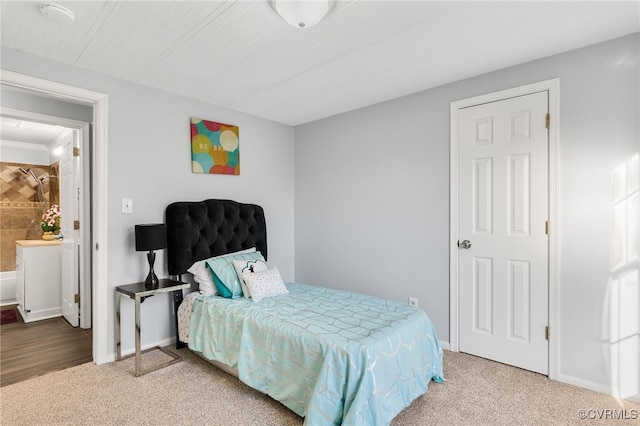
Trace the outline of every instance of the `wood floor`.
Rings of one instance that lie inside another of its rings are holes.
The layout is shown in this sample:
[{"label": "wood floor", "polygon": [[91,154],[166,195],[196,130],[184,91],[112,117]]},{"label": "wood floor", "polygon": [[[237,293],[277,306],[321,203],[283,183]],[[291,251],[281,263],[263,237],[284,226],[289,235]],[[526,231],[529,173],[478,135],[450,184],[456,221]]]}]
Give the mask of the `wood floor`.
[{"label": "wood floor", "polygon": [[[71,327],[62,317],[32,322],[25,324],[18,313],[18,321],[0,326],[0,386],[4,386],[55,371],[92,361],[92,329],[87,330]],[[2,310],[10,308],[6,305]]]}]

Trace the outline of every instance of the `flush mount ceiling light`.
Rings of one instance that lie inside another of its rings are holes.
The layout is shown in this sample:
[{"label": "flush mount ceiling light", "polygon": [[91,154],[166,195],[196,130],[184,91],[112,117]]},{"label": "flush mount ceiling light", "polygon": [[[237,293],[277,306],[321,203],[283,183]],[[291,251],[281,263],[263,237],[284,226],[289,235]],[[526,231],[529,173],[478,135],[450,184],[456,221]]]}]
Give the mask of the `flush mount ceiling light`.
[{"label": "flush mount ceiling light", "polygon": [[66,8],[60,5],[52,3],[45,3],[40,6],[40,10],[43,15],[48,18],[58,22],[69,24],[73,23],[75,20],[75,16],[73,12]]},{"label": "flush mount ceiling light", "polygon": [[273,8],[286,22],[295,27],[300,28],[308,28],[316,24],[326,16],[333,6],[334,0],[268,0]]}]

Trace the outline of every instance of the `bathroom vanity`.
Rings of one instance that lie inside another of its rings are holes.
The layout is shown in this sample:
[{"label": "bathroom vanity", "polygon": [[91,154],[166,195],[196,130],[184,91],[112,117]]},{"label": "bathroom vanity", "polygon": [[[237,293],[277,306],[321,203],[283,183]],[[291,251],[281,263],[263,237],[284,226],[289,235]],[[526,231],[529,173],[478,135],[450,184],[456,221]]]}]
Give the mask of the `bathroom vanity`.
[{"label": "bathroom vanity", "polygon": [[19,311],[25,323],[54,317],[61,316],[61,254],[62,245],[60,241],[31,240],[16,240],[16,297]]}]

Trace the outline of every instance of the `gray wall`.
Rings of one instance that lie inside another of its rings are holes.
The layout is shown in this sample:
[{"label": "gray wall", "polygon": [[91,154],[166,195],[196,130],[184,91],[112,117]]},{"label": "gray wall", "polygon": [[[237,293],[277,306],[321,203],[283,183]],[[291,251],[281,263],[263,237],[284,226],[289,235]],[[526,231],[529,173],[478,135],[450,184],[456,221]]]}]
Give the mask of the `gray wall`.
[{"label": "gray wall", "polygon": [[[269,239],[269,262],[279,268],[285,280],[294,280],[293,222],[293,128],[195,100],[182,97],[6,48],[2,48],[2,68],[8,70],[107,94],[109,98],[108,125],[108,249],[107,294],[112,295],[114,286],[143,280],[148,271],[146,256],[134,250],[134,224],[164,221],[164,209],[170,202],[216,198],[226,198],[263,205],[266,214]],[[237,125],[240,131],[241,176],[197,174],[191,173],[190,116]],[[169,296],[162,295],[144,301],[142,318],[142,346],[149,346],[166,341],[174,335]],[[123,302],[123,352],[130,352],[133,348],[133,303]],[[107,299],[109,356],[114,354],[114,297]],[[159,277],[167,277],[164,251],[158,251],[155,271]],[[121,214],[121,198],[133,198],[133,214]]]},{"label": "gray wall", "polygon": [[86,122],[93,122],[93,112],[92,107],[40,96],[18,89],[2,86],[0,87],[0,98],[2,101],[2,106],[16,109],[24,111],[34,112],[46,115],[71,119]]},{"label": "gray wall", "polygon": [[49,166],[51,164],[50,159],[50,154],[48,150],[40,149],[40,146],[28,145],[22,145],[18,147],[11,144],[11,141],[7,142],[0,139],[0,162],[19,163]]},{"label": "gray wall", "polygon": [[[622,269],[612,268],[611,257],[617,243],[612,228],[612,172],[640,151],[639,104],[638,33],[612,41],[494,72],[297,127],[295,131],[295,244],[297,281],[364,292],[406,302],[409,296],[417,297],[422,308],[429,314],[442,341],[449,340],[449,112],[450,102],[544,80],[560,77],[560,229],[559,312],[557,336],[559,341],[560,379],[594,389],[615,392],[617,376],[639,370],[638,305],[637,210],[630,209],[630,222],[637,221],[635,234],[629,227],[624,233],[635,251]],[[616,317],[631,324],[619,337],[614,334]],[[611,289],[624,280],[625,296],[617,299]],[[635,377],[635,395],[640,380]]]}]

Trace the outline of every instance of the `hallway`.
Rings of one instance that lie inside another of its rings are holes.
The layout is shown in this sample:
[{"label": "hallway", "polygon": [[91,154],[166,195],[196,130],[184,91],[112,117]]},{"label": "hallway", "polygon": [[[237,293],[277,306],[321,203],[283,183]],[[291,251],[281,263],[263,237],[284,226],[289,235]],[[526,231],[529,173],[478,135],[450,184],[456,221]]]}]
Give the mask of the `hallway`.
[{"label": "hallway", "polygon": [[[38,321],[25,324],[18,313],[18,321],[0,325],[0,386],[4,386],[55,371],[92,361],[92,329],[73,328],[61,317]],[[14,306],[3,306],[1,310],[12,309]]]}]

